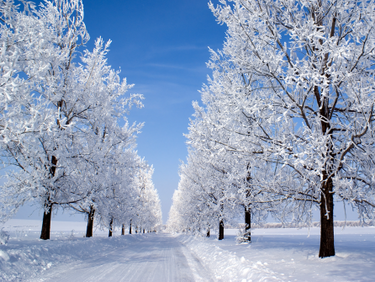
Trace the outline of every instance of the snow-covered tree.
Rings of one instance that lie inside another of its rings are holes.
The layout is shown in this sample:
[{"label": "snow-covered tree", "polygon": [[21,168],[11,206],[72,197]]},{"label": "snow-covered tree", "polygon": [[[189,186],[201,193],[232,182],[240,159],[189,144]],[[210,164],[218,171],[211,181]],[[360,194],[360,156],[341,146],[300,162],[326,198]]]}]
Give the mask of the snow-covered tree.
[{"label": "snow-covered tree", "polygon": [[[142,95],[124,95],[131,86],[119,78],[119,72],[111,69],[106,62],[109,43],[104,44],[102,39],[97,39],[93,52],[85,51],[78,64],[75,60],[78,54],[77,48],[89,39],[83,20],[83,5],[81,0],[55,0],[46,1],[37,8],[31,5],[24,5],[24,11],[19,11],[12,1],[7,1],[2,4],[3,21],[1,39],[4,43],[2,55],[7,59],[2,70],[9,80],[4,80],[1,96],[2,124],[1,144],[6,162],[19,168],[9,173],[9,180],[1,191],[6,203],[5,210],[8,214],[11,209],[31,199],[38,201],[44,208],[44,214],[41,238],[48,239],[49,235],[52,207],[60,205],[70,205],[92,200],[95,189],[118,189],[123,186],[115,175],[125,176],[118,171],[131,170],[135,155],[134,151],[135,145],[134,136],[141,126],[135,124],[130,126],[127,121],[126,115],[133,104],[141,106]],[[96,183],[90,187],[90,176],[100,175],[111,182],[100,188],[100,184]],[[30,37],[24,40],[25,32]],[[110,163],[112,171],[107,170]],[[122,178],[125,183],[129,178]],[[28,42],[23,45],[19,42]],[[125,125],[119,128],[120,123]],[[111,159],[114,155],[118,157]]]},{"label": "snow-covered tree", "polygon": [[[196,106],[196,111],[205,113],[206,131],[200,131],[200,140],[212,140],[228,151],[233,151],[248,157],[252,190],[261,185],[271,201],[278,202],[287,201],[284,205],[298,219],[305,214],[305,220],[311,220],[312,204],[320,208],[321,236],[319,257],[334,256],[333,202],[334,196],[357,207],[363,217],[372,219],[374,215],[374,128],[374,76],[373,72],[375,32],[373,28],[375,17],[375,1],[354,1],[350,0],[330,1],[326,0],[284,1],[222,0],[218,6],[209,4],[219,22],[228,25],[227,36],[223,49],[216,52],[211,50],[211,59],[208,65],[213,71],[212,77],[202,91],[202,101],[207,108],[202,110]],[[219,135],[212,136],[212,130],[220,131],[224,138]],[[261,177],[263,165],[269,176]]]},{"label": "snow-covered tree", "polygon": [[[134,102],[140,107],[140,95],[131,95],[127,97],[123,94],[133,85],[127,85],[125,81],[121,82],[118,72],[113,71],[106,63],[105,56],[108,50],[109,42],[104,46],[102,39],[98,39],[93,53],[86,51],[82,60],[81,71],[78,77],[82,81],[83,89],[87,98],[94,103],[86,113],[87,118],[78,123],[77,130],[81,136],[78,143],[80,147],[78,155],[80,162],[77,166],[82,173],[78,174],[82,179],[81,191],[85,196],[80,202],[70,204],[75,209],[88,215],[88,223],[91,227],[87,231],[87,236],[92,236],[92,221],[94,214],[101,215],[107,212],[98,210],[98,205],[103,206],[102,200],[109,197],[106,193],[112,189],[118,189],[120,184],[123,193],[132,194],[125,187],[131,187],[135,173],[140,162],[139,158],[134,150],[136,146],[135,135],[143,125],[134,124],[130,126],[127,121],[126,115]],[[118,124],[124,124],[121,128]]]},{"label": "snow-covered tree", "polygon": [[[273,171],[273,167],[262,159],[253,157],[262,153],[261,148],[254,147],[252,152],[248,146],[249,151],[239,150],[240,140],[231,130],[244,126],[233,118],[234,112],[226,105],[227,99],[217,94],[213,95],[205,89],[201,92],[204,100],[205,108],[201,107],[196,103],[193,104],[195,109],[194,119],[190,122],[189,133],[185,136],[188,138],[189,152],[187,165],[181,165],[179,192],[175,194],[170,214],[171,218],[184,218],[177,230],[189,230],[206,229],[209,225],[209,229],[219,230],[219,238],[222,239],[224,235],[224,221],[232,222],[242,213],[246,224],[243,236],[245,241],[251,241],[251,214],[256,215],[256,220],[261,220],[272,208],[269,204],[271,188],[264,185],[263,178],[269,178]],[[186,213],[183,201],[189,202],[190,209]],[[178,226],[177,221],[169,226]],[[206,222],[206,226],[202,226],[202,222]],[[174,213],[183,213],[178,216]],[[215,219],[218,224],[214,224]],[[188,225],[190,221],[194,222]]]},{"label": "snow-covered tree", "polygon": [[[250,240],[250,209],[253,208],[254,214],[260,207],[260,203],[254,200],[256,197],[260,202],[260,195],[252,195],[249,189],[248,168],[247,163],[245,158],[239,159],[234,153],[223,150],[219,151],[214,150],[212,146],[208,145],[209,141],[207,144],[200,146],[196,143],[196,148],[190,147],[188,159],[186,164],[182,164],[180,168],[180,180],[178,188],[173,197],[173,203],[169,215],[168,228],[174,231],[188,231],[193,233],[212,230],[218,231],[218,239],[223,239],[224,235],[224,223],[235,223],[240,213],[245,213],[247,217],[247,226],[246,230],[248,233],[247,239]],[[197,124],[190,126],[190,132],[187,136],[190,138],[189,142],[196,142],[193,138],[198,127]],[[206,146],[211,149],[207,150],[201,149]]]},{"label": "snow-covered tree", "polygon": [[133,224],[137,226],[142,230],[150,231],[155,230],[157,226],[160,226],[162,222],[162,218],[161,207],[159,197],[155,188],[152,181],[152,177],[154,170],[152,166],[151,167],[145,163],[139,170],[136,177],[135,186],[137,190],[138,195],[137,199],[134,204],[133,213],[130,218]]},{"label": "snow-covered tree", "polygon": [[[50,103],[40,92],[46,93],[54,87],[45,80],[52,72],[60,70],[54,63],[63,61],[70,51],[63,47],[64,42],[78,35],[74,33],[68,35],[58,34],[64,30],[57,31],[51,21],[57,22],[56,17],[47,18],[42,12],[54,8],[50,6],[37,11],[31,3],[23,2],[24,11],[18,11],[18,6],[12,1],[1,1],[1,36],[2,62],[1,113],[1,144],[3,151],[3,160],[7,163],[14,164],[24,172],[24,178],[17,173],[11,179],[21,185],[7,183],[13,186],[13,192],[20,197],[14,201],[16,207],[23,203],[31,194],[23,188],[32,186],[40,179],[45,179],[47,175],[53,174],[55,169],[50,166],[44,168],[38,157],[46,142],[44,134],[52,131],[55,115]],[[41,149],[35,151],[35,145]],[[49,185],[47,182],[42,185]],[[69,17],[63,20],[69,20]]]}]

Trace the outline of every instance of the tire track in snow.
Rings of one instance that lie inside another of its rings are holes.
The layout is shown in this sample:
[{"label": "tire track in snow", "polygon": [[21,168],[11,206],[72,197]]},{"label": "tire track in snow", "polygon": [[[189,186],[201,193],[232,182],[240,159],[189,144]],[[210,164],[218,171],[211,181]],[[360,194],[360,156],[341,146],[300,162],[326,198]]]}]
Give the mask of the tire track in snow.
[{"label": "tire track in snow", "polygon": [[130,244],[118,245],[114,250],[83,261],[59,265],[52,267],[41,276],[30,281],[78,281],[82,282],[91,281],[163,281],[167,282],[178,281],[213,281],[209,271],[205,269],[199,260],[178,240],[174,237],[167,234],[151,234],[149,235],[136,235],[138,240],[133,240]]}]

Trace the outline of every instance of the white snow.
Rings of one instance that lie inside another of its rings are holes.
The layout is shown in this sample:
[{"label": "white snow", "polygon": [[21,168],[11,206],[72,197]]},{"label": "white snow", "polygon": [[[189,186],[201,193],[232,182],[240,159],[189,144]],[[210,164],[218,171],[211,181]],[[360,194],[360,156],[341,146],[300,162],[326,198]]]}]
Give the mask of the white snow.
[{"label": "white snow", "polygon": [[252,244],[236,244],[235,239],[236,230],[229,230],[224,241],[219,241],[214,238],[200,240],[185,235],[183,240],[196,256],[200,258],[211,270],[215,274],[215,278],[220,281],[367,281],[374,281],[375,273],[375,227],[348,227],[344,228],[335,228],[335,236],[336,256],[323,259],[318,258],[319,240],[319,228],[312,228],[309,232],[308,228],[300,229],[291,228],[257,229],[253,230]]},{"label": "white snow", "polygon": [[235,239],[237,230],[226,230],[225,239],[219,242],[214,235],[210,238],[200,238],[184,235],[162,233],[138,234],[120,236],[118,230],[113,238],[107,238],[107,231],[96,230],[93,238],[84,238],[85,222],[53,222],[50,241],[38,240],[41,222],[29,220],[10,220],[3,228],[10,236],[8,243],[0,246],[0,281],[172,281],[335,281],[372,281],[375,276],[375,227],[348,227],[335,229],[336,256],[324,259],[318,259],[319,237],[319,228],[305,229],[281,228],[253,229],[252,244],[237,244]]}]

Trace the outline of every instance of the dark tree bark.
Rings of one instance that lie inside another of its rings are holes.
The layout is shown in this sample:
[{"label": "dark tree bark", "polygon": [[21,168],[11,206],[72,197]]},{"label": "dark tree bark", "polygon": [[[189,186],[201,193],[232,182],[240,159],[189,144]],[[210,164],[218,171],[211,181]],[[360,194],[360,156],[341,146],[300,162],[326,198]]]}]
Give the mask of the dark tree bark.
[{"label": "dark tree bark", "polygon": [[219,233],[218,240],[223,240],[224,238],[224,224],[223,220],[220,220],[219,225]]},{"label": "dark tree bark", "polygon": [[[41,239],[46,240],[50,239],[51,215],[52,217],[52,205],[53,205],[50,200],[49,195],[45,201],[45,208],[43,216],[42,227],[40,238]],[[51,160],[50,175],[52,179],[55,176],[57,163],[57,158],[54,156],[52,156]]]},{"label": "dark tree bark", "polygon": [[132,234],[132,218],[130,221],[129,230],[129,234]]},{"label": "dark tree bark", "polygon": [[245,207],[245,229],[244,240],[248,242],[251,242],[251,208],[249,207]]},{"label": "dark tree bark", "polygon": [[[246,205],[244,206],[245,212],[245,230],[244,239],[243,237],[244,242],[251,242],[251,210],[250,203],[247,207]],[[247,165],[247,175],[246,180],[248,187],[248,189],[246,193],[246,197],[250,197],[251,193],[250,188],[251,190],[251,180],[252,180],[250,171],[251,167],[249,162]]]},{"label": "dark tree bark", "polygon": [[143,229],[143,233],[145,233],[145,229]]},{"label": "dark tree bark", "polygon": [[40,239],[46,240],[50,239],[51,220],[52,210],[52,204],[50,203],[46,203],[43,217],[42,227],[41,232]]},{"label": "dark tree bark", "polygon": [[109,233],[108,237],[112,237],[113,233],[112,234],[113,226],[113,219],[112,217],[109,225]]},{"label": "dark tree bark", "polygon": [[210,228],[207,229],[206,237],[210,237]]},{"label": "dark tree bark", "polygon": [[92,237],[93,235],[93,230],[94,218],[95,210],[93,206],[90,206],[90,210],[88,216],[87,226],[86,233],[86,237]]},{"label": "dark tree bark", "polygon": [[330,169],[332,166],[332,161],[335,159],[333,151],[334,146],[333,142],[334,138],[332,133],[330,119],[332,115],[333,108],[329,108],[329,96],[322,97],[318,86],[314,86],[314,92],[319,108],[320,106],[319,112],[321,116],[321,125],[322,135],[327,137],[326,150],[327,158],[322,175],[320,211],[320,219],[321,227],[320,242],[319,257],[322,258],[336,255],[335,254],[334,241],[334,236],[333,191],[333,183]]},{"label": "dark tree bark", "polygon": [[[333,150],[334,146],[333,141],[330,120],[330,110],[328,106],[329,102],[328,97],[324,97],[322,104],[320,108],[320,115],[325,118],[321,120],[322,131],[323,135],[327,135],[330,137],[326,145],[329,158],[328,157],[327,162],[325,165],[325,169],[323,172],[323,176],[321,190],[320,217],[321,223],[320,246],[319,253],[319,257],[322,258],[336,255],[335,254],[334,241],[334,217],[333,210],[334,206],[333,201],[333,182],[330,173],[331,160],[334,160],[333,154]],[[318,87],[315,87],[314,90],[316,95],[320,95]]]},{"label": "dark tree bark", "polygon": [[[334,224],[333,211],[334,207],[333,198],[333,183],[331,178],[329,178],[325,181],[323,181],[321,196],[320,213],[321,228],[319,257],[321,258],[333,256],[335,255],[334,238]],[[328,174],[324,173],[324,177]]]},{"label": "dark tree bark", "polygon": [[122,230],[121,235],[125,235],[125,224],[122,224]]}]

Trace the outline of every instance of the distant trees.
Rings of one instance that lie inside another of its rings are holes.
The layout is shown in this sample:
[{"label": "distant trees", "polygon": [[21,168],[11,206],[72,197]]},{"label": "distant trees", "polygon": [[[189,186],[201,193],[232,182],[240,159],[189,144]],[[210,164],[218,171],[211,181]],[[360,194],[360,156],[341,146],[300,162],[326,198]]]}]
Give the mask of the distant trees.
[{"label": "distant trees", "polygon": [[[269,1],[235,0],[222,1],[216,7],[210,2],[210,7],[220,23],[228,25],[227,36],[223,49],[215,52],[211,49],[211,58],[208,65],[214,73],[202,90],[203,109],[195,104],[195,119],[192,123],[202,125],[189,128],[189,145],[198,150],[205,149],[215,154],[222,151],[231,152],[234,159],[243,161],[240,166],[248,167],[247,191],[241,194],[243,199],[248,199],[247,205],[266,204],[266,210],[274,212],[278,209],[278,217],[283,218],[290,216],[295,220],[311,222],[312,206],[320,208],[321,236],[319,257],[334,256],[334,197],[357,208],[361,218],[373,220],[375,203],[374,186],[374,79],[375,1],[355,1],[349,0],[333,1]],[[242,173],[238,173],[233,185],[247,177]],[[225,191],[231,190],[232,186],[225,186]],[[193,129],[196,136],[190,139]]]},{"label": "distant trees", "polygon": [[[143,95],[126,93],[132,86],[120,78],[119,71],[112,70],[105,60],[110,42],[106,43],[100,38],[96,40],[93,52],[86,50],[78,52],[89,39],[83,19],[83,4],[81,0],[56,0],[46,1],[37,8],[32,2],[22,1],[17,5],[11,0],[5,0],[0,3],[0,47],[1,51],[0,80],[0,142],[3,163],[17,168],[9,172],[8,182],[1,189],[2,204],[6,214],[11,214],[24,202],[32,200],[37,201],[44,209],[41,239],[49,239],[52,209],[56,206],[72,207],[88,214],[89,219],[93,220],[94,216],[100,216],[102,223],[108,226],[109,222],[124,216],[129,208],[127,203],[132,201],[134,209],[136,194],[129,191],[139,189],[136,179],[146,165],[135,152],[135,137],[142,125],[138,124],[129,125],[126,116],[133,105],[142,106]],[[92,235],[92,222],[89,223],[87,235]],[[158,217],[153,223],[157,224]]]}]

